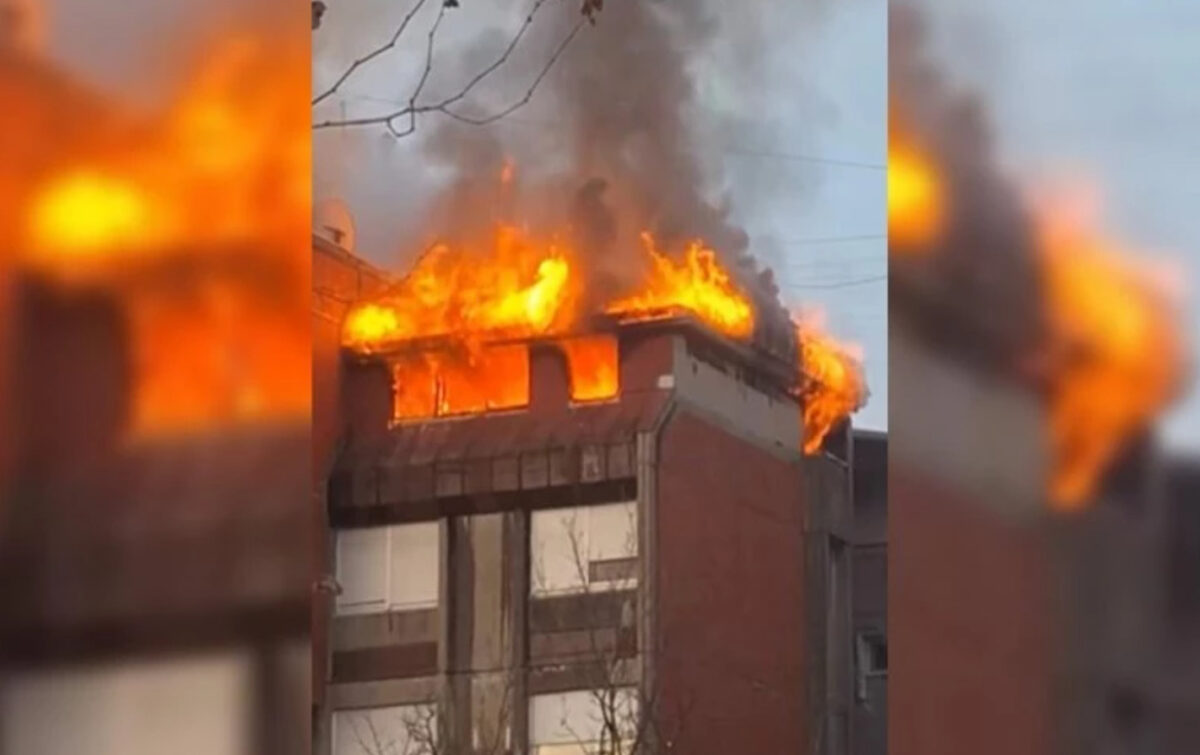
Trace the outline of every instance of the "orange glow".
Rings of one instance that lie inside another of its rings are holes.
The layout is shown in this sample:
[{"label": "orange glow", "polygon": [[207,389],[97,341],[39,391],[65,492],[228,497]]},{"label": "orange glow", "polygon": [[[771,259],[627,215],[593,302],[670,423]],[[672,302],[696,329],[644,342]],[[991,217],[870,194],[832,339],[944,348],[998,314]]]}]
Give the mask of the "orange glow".
[{"label": "orange glow", "polygon": [[115,119],[83,147],[50,155],[57,144],[39,141],[43,168],[13,197],[16,261],[21,268],[72,285],[84,285],[108,292],[126,313],[132,357],[127,432],[138,439],[308,413],[311,382],[308,279],[311,173],[309,153],[307,50],[274,30],[274,35],[223,31],[223,38],[207,45],[165,106],[142,117]]},{"label": "orange glow", "polygon": [[403,420],[473,413],[522,407],[529,404],[529,363],[528,348],[524,345],[488,346],[475,355],[428,352],[396,358],[393,363],[394,397],[393,417],[397,420]]},{"label": "orange glow", "polygon": [[1050,376],[1049,437],[1054,460],[1050,482],[1051,501],[1059,510],[1072,511],[1084,507],[1104,469],[1113,461],[1125,441],[1147,425],[1176,396],[1184,371],[1182,340],[1163,289],[1155,283],[1149,270],[1133,263],[1127,253],[1085,229],[1061,222],[1057,216],[1047,216],[1041,224],[1039,241],[1054,364]]},{"label": "orange glow", "polygon": [[810,455],[819,452],[826,436],[836,425],[862,406],[866,398],[866,386],[861,365],[861,357],[856,347],[840,344],[824,331],[819,318],[807,317],[796,323],[797,340],[800,348],[802,418],[804,431],[803,451]]},{"label": "orange glow", "polygon": [[619,391],[618,362],[618,345],[616,337],[611,335],[598,335],[565,339],[559,343],[567,358],[570,381],[570,396],[573,401],[581,402],[602,400],[614,398]]},{"label": "orange glow", "polygon": [[295,375],[311,371],[308,353],[294,345],[304,339],[303,326],[290,313],[274,311],[269,306],[237,292],[214,286],[198,297],[182,300],[178,297],[133,293],[127,301],[131,339],[134,351],[133,371],[134,383],[129,431],[132,438],[184,433],[218,425],[265,419],[281,415],[301,415],[309,411],[311,382],[297,380]]},{"label": "orange glow", "polygon": [[425,353],[396,359],[392,364],[393,378],[393,419],[398,420],[406,420],[432,417],[437,414],[440,379],[439,360],[432,354]]},{"label": "orange glow", "polygon": [[610,303],[605,310],[628,320],[652,319],[677,315],[685,312],[693,314],[718,331],[735,338],[748,338],[754,330],[755,314],[751,301],[736,285],[727,271],[718,262],[716,253],[699,241],[690,243],[682,260],[675,261],[657,249],[653,236],[643,232],[642,239],[652,264],[649,275],[638,293]]},{"label": "orange glow", "polygon": [[[308,225],[311,170],[303,101],[295,98],[309,86],[299,63],[305,51],[280,49],[281,44],[248,34],[231,35],[212,46],[164,113],[45,179],[29,196],[23,250],[26,262],[61,274],[76,275],[82,259],[105,267],[131,254],[194,255],[196,247],[297,238],[295,230]],[[300,255],[303,250],[290,249],[284,253]]]},{"label": "orange glow", "polygon": [[478,339],[484,335],[530,336],[560,331],[571,323],[574,296],[568,250],[552,242],[542,243],[529,239],[516,227],[502,226],[497,229],[493,245],[488,250],[463,250],[440,243],[422,256],[406,278],[384,296],[357,306],[348,314],[343,329],[343,343],[361,353],[370,353],[416,338],[445,337]]},{"label": "orange glow", "polygon": [[923,248],[934,242],[943,232],[946,198],[942,179],[934,162],[925,154],[903,139],[890,136],[888,145],[887,185],[888,231],[891,248],[908,251]]},{"label": "orange glow", "polygon": [[82,170],[58,178],[38,197],[32,211],[31,230],[33,249],[54,249],[64,259],[93,254],[104,254],[104,250],[116,248],[132,250],[163,243],[169,234],[161,208],[154,207],[154,199],[139,186],[116,176]]}]

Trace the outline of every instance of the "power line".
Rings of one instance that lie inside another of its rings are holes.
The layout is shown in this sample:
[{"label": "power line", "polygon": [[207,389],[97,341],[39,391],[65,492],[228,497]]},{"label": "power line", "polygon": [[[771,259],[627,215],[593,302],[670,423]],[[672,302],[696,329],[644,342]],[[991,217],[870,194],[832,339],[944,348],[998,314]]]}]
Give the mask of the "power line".
[{"label": "power line", "polygon": [[731,146],[726,146],[722,148],[725,153],[754,157],[814,163],[832,166],[884,171],[887,166],[882,163],[873,163],[844,159],[768,150],[761,150]]},{"label": "power line", "polygon": [[783,264],[777,267],[794,269],[798,268],[809,269],[817,268],[822,269],[837,268],[864,264],[887,263],[887,257],[883,254],[877,255],[863,255],[852,257],[823,257],[812,259],[796,259],[790,258],[783,260]]},{"label": "power line", "polygon": [[855,242],[873,240],[886,240],[887,234],[865,234],[863,235],[837,236],[787,239],[768,239],[774,243],[789,246],[814,245]]},{"label": "power line", "polygon": [[[717,148],[725,154],[767,159],[775,159],[868,170],[886,170],[886,164],[781,151],[749,148],[732,145],[723,145]],[[496,121],[503,125],[509,124],[531,126],[549,129],[561,128],[563,124],[539,119],[510,117]],[[363,100],[403,107],[407,102],[355,92],[347,92],[349,99]],[[887,236],[879,236],[875,238],[884,238]]]},{"label": "power line", "polygon": [[786,287],[790,289],[837,289],[883,281],[887,280],[887,275],[874,276],[850,280],[836,283],[822,284],[793,284]]}]

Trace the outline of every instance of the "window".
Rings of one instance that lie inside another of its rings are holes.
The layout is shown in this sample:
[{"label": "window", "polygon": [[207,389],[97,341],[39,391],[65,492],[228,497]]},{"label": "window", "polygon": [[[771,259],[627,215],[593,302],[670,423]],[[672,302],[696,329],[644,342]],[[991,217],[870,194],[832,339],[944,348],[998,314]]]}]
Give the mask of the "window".
[{"label": "window", "polygon": [[467,360],[436,352],[425,352],[396,358],[392,361],[393,383],[393,419],[399,421],[485,412],[492,410],[512,409],[528,405],[530,394],[529,358],[527,345],[487,346]]},{"label": "window", "polygon": [[419,705],[395,706],[334,711],[332,723],[332,755],[432,755],[436,751],[438,721],[436,707],[427,704]]},{"label": "window", "polygon": [[870,679],[882,677],[886,677],[888,666],[888,652],[886,636],[878,633],[859,633],[856,638],[857,695],[859,700],[867,700],[867,684]]},{"label": "window", "polygon": [[427,608],[437,606],[439,585],[439,526],[437,522],[418,523],[343,530],[337,533],[337,578],[342,590],[337,602],[338,613],[366,613]]},{"label": "window", "polygon": [[637,510],[634,501],[596,506],[536,511],[531,518],[531,588],[534,595],[570,594],[580,592],[629,589],[636,585],[638,545],[637,538]]},{"label": "window", "polygon": [[[531,697],[529,708],[530,755],[587,755],[591,753],[629,752],[640,728],[636,690],[632,688],[610,689],[597,691],[582,690]],[[612,723],[620,733],[622,742],[618,744],[606,740],[605,723]],[[615,695],[606,694],[615,691]]]},{"label": "window", "polygon": [[251,755],[255,750],[247,735],[247,715],[255,706],[255,663],[249,653],[230,648],[190,655],[155,658],[122,657],[112,662],[79,665],[75,663],[6,674],[0,685],[0,753],[87,753],[91,755],[127,755],[168,752],[180,755]]}]

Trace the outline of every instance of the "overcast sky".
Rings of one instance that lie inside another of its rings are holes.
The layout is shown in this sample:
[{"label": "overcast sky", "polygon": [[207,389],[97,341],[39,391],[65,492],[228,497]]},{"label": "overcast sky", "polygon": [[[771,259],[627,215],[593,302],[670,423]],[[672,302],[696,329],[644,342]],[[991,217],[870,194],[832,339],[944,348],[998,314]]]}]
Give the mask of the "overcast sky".
[{"label": "overcast sky", "polygon": [[[1090,177],[1103,196],[1105,230],[1135,246],[1176,260],[1188,303],[1184,324],[1193,342],[1200,320],[1198,273],[1200,269],[1200,66],[1200,2],[1187,0],[979,0],[966,4],[952,0],[926,0],[936,22],[940,49],[950,69],[985,92],[1003,155],[1012,173],[1031,185],[1068,175]],[[1168,419],[1164,426],[1169,443],[1200,449],[1200,399],[1193,390]]]}]

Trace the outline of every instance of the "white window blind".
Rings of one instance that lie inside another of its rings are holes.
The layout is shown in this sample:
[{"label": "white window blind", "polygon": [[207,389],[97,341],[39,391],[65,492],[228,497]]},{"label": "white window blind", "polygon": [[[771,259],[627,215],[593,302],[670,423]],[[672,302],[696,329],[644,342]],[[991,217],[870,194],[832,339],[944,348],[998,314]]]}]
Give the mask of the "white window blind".
[{"label": "white window blind", "polygon": [[437,521],[343,530],[337,534],[337,578],[342,590],[337,602],[338,613],[365,613],[435,607],[438,601],[440,561],[440,535]]},{"label": "white window blind", "polygon": [[534,511],[531,518],[531,588],[534,595],[562,594],[590,590],[626,589],[636,584],[635,571],[605,569],[607,563],[634,560],[638,556],[637,511],[634,501],[603,505]]}]

